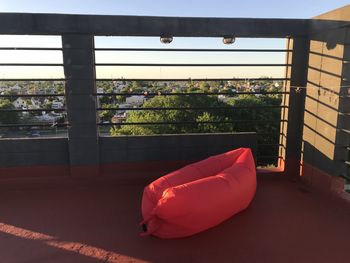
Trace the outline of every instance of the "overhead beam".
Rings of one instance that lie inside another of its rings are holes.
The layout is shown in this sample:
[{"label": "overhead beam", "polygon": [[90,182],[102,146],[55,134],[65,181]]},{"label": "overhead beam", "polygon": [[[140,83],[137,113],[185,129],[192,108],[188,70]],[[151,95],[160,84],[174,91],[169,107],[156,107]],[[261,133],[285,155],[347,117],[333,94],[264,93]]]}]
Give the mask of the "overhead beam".
[{"label": "overhead beam", "polygon": [[234,18],[205,18],[171,17],[133,16],[82,15],[48,14],[14,13],[0,13],[0,34],[32,34],[49,35],[74,34],[108,35],[121,36],[159,36],[164,34],[168,34],[173,36],[192,37],[221,37],[227,35],[233,35],[237,37],[253,37],[282,38],[288,36],[306,36],[308,29],[308,19],[280,19]]}]

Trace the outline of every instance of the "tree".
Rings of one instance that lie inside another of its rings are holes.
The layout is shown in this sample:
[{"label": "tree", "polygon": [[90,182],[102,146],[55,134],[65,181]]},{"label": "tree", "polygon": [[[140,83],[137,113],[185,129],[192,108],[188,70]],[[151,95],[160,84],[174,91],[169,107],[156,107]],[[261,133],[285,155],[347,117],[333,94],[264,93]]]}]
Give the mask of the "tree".
[{"label": "tree", "polygon": [[[215,132],[245,132],[249,131],[266,134],[258,137],[259,144],[279,144],[280,119],[281,113],[279,107],[263,107],[268,106],[279,106],[281,103],[281,95],[265,95],[255,94],[239,95],[230,89],[225,90],[227,98],[226,102],[218,101],[217,95],[210,95],[210,92],[216,92],[219,87],[202,81],[200,85],[189,80],[186,84],[187,88],[186,92],[190,92],[194,93],[206,91],[208,87],[212,88],[207,96],[189,95],[156,96],[147,100],[142,107],[147,108],[186,108],[181,110],[142,110],[142,108],[132,111],[126,119],[126,123],[157,123],[155,124],[139,125],[124,125],[112,127],[110,131],[111,135],[141,135],[164,134]],[[258,155],[271,156],[277,155],[278,145],[276,147],[266,146],[259,147],[258,151]],[[262,161],[267,164],[276,163],[276,158],[267,158]],[[159,122],[166,122],[167,124],[156,124]],[[203,108],[201,109],[189,109],[187,108]],[[213,107],[221,107],[217,109],[213,109]],[[198,122],[194,124],[191,122]]]},{"label": "tree", "polygon": [[[233,124],[233,129],[236,131],[254,131],[263,134],[265,135],[258,135],[258,144],[279,144],[280,119],[281,115],[280,107],[260,108],[264,106],[277,106],[281,105],[281,97],[277,95],[260,96],[260,97],[245,95],[241,95],[239,96],[235,97],[228,100],[228,104],[238,107],[250,107],[246,109],[240,109],[235,112],[234,118],[238,120],[251,120],[248,122],[238,122]],[[262,156],[276,156],[278,147],[274,146],[261,146],[258,150],[258,155]],[[277,159],[274,157],[269,157],[261,160],[266,164],[276,163]],[[255,107],[261,107],[259,108],[253,108]]]},{"label": "tree", "polygon": [[[129,123],[136,122],[148,123],[155,122],[172,122],[170,123],[180,122],[177,124],[171,124],[133,125],[126,125],[121,127],[123,128],[114,127],[110,130],[112,135],[139,135],[160,134],[165,133],[169,134],[180,133],[209,132],[210,126],[206,124],[191,124],[187,122],[206,121],[223,121],[225,116],[222,114],[223,110],[221,110],[221,115],[217,110],[211,112],[204,110],[158,110],[154,111],[144,110],[140,110],[131,112],[126,121]],[[171,107],[188,108],[194,108],[199,107],[203,108],[208,107],[222,107],[226,104],[219,102],[215,96],[157,96],[150,99],[144,103],[143,107],[158,107],[167,108]],[[218,132],[221,129],[217,128]]]},{"label": "tree", "polygon": [[102,108],[106,109],[107,110],[103,110],[99,112],[99,115],[100,121],[111,121],[112,117],[114,116],[115,110],[111,110],[109,109],[115,107],[115,105],[107,104],[102,104]]},{"label": "tree", "polygon": [[208,83],[204,81],[200,83],[200,88],[202,92],[208,92],[210,87],[209,83]]},{"label": "tree", "polygon": [[[0,117],[0,123],[5,124],[17,124],[19,120],[19,117],[17,112],[1,112]],[[10,100],[4,99],[0,99],[0,110],[10,110],[15,108],[12,104]]]}]

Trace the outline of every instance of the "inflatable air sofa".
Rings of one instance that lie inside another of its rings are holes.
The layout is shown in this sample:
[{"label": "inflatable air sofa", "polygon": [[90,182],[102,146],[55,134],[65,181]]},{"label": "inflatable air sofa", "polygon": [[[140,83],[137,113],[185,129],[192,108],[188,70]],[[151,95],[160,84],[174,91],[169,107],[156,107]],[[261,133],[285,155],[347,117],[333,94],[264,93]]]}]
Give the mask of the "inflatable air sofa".
[{"label": "inflatable air sofa", "polygon": [[143,222],[141,223],[144,231],[141,235],[153,235],[162,238],[177,238],[190,236],[215,226],[248,207],[254,196],[256,191],[256,175],[255,164],[250,148],[241,148],[222,154],[210,157],[202,161],[197,162],[170,173],[154,181],[144,189],[142,201],[142,208]]}]

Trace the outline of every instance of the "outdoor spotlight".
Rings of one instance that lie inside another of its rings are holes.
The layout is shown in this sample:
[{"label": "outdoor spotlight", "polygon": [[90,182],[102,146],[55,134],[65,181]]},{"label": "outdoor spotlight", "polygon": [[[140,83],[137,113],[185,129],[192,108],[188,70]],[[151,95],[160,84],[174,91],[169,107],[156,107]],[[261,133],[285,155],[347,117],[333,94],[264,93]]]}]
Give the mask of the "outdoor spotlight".
[{"label": "outdoor spotlight", "polygon": [[233,36],[224,36],[223,39],[223,43],[226,44],[233,44],[235,41],[235,37]]},{"label": "outdoor spotlight", "polygon": [[168,44],[172,42],[173,41],[173,37],[171,36],[161,36],[160,39],[161,43],[166,44]]}]

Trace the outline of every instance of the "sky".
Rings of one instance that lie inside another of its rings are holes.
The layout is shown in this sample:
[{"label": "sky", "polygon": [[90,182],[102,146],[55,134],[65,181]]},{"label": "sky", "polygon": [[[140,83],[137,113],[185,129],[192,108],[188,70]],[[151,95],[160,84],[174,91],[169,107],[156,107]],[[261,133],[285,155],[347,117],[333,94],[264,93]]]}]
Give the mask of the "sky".
[{"label": "sky", "polygon": [[0,0],[0,12],[24,12],[47,13],[63,13],[86,14],[130,15],[180,16],[208,17],[255,17],[288,18],[310,18],[319,14],[350,4],[349,0],[295,0],[291,1],[275,0],[246,0],[242,1],[232,0],[176,0],[174,1],[160,0],[65,0]]},{"label": "sky", "polygon": [[[268,18],[309,18],[345,5],[350,4],[350,0],[330,0],[326,1],[316,0],[296,0],[292,1],[272,0],[246,0],[242,1],[230,0],[217,0],[213,1],[199,0],[178,0],[174,1],[158,0],[147,1],[135,0],[62,0],[58,1],[40,0],[0,0],[0,12],[53,13],[85,14],[124,15],[182,16],[203,17],[245,17]],[[129,62],[136,63],[247,63],[285,63],[285,53],[205,53],[163,52],[159,53],[149,52],[106,52],[96,51],[96,63],[125,63]],[[129,68],[113,67],[96,67],[97,77],[104,78],[189,78],[205,78],[258,77],[262,76],[283,77],[284,73],[284,67],[262,68],[235,67],[213,68],[185,68],[151,67],[144,68],[136,67]],[[151,37],[146,38],[116,37],[95,37],[95,47],[133,47],[156,48],[221,48],[225,49],[258,48],[285,49],[285,39],[257,39],[237,38],[235,44],[227,46],[223,44],[221,39],[213,38],[174,38],[173,44],[165,45],[160,43],[159,38]],[[62,63],[62,55],[60,51],[30,51],[0,51],[0,63]],[[0,67],[0,78],[17,78],[63,77],[63,67]],[[61,47],[61,41],[59,36],[0,36],[0,46]]]}]

